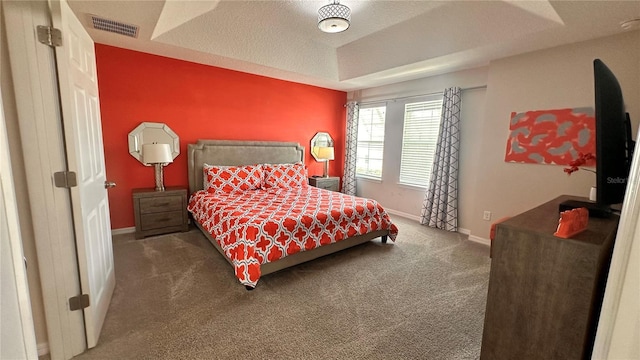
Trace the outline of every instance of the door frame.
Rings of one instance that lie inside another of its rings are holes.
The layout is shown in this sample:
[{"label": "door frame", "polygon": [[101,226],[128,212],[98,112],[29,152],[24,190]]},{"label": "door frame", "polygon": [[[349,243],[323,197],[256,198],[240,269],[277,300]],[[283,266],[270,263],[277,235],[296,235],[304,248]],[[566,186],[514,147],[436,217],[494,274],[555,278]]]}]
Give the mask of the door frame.
[{"label": "door frame", "polygon": [[640,311],[638,311],[638,277],[637,272],[640,267],[638,254],[640,242],[640,140],[635,149],[628,178],[626,191],[613,251],[601,310],[592,354],[592,359],[605,359],[625,357],[629,355],[634,346],[639,331],[636,327],[640,318]]},{"label": "door frame", "polygon": [[29,196],[29,201],[34,227],[34,232],[47,326],[48,344],[52,359],[68,359],[86,350],[85,328],[82,311],[69,311],[68,299],[81,293],[77,262],[69,189],[55,187],[53,183],[53,173],[67,170],[64,148],[60,106],[58,96],[53,49],[37,41],[35,31],[38,25],[50,26],[51,18],[47,0],[23,2],[2,2],[6,25],[12,76],[14,80],[14,87]]},{"label": "door frame", "polygon": [[[12,330],[10,337],[13,341],[10,347],[14,349],[21,348],[20,352],[28,359],[37,359],[38,355],[30,300],[29,289],[27,281],[26,262],[24,255],[17,208],[17,203],[9,153],[9,149],[3,103],[0,88],[0,175],[0,207],[4,207],[6,215],[8,240],[11,260],[9,266],[13,268],[14,279],[8,279],[4,273],[2,281],[15,280],[15,292],[18,311],[18,320],[14,322],[12,318],[9,324]],[[0,351],[0,357],[4,353]]]}]

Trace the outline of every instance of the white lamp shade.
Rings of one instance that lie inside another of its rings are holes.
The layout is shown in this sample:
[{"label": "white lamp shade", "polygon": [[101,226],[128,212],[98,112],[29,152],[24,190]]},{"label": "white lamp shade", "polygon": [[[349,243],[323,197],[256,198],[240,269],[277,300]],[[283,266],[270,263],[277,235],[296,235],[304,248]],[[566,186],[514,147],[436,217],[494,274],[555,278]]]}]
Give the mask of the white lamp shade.
[{"label": "white lamp shade", "polygon": [[155,143],[151,144],[142,144],[142,152],[143,162],[147,164],[166,163],[171,163],[173,160],[170,144],[162,144]]},{"label": "white lamp shade", "polygon": [[317,156],[319,159],[330,160],[334,160],[334,148],[332,147],[319,147],[317,152]]}]

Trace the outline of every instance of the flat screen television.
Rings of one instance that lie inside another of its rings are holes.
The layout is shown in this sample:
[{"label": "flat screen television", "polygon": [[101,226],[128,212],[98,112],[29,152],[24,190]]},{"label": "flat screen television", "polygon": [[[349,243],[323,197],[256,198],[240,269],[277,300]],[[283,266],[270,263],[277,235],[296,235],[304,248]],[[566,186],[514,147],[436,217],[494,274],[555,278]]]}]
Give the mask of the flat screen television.
[{"label": "flat screen television", "polygon": [[594,66],[595,106],[596,132],[596,169],[597,179],[596,188],[597,194],[596,203],[602,207],[623,202],[632,157],[633,147],[630,130],[631,130],[630,120],[625,110],[622,92],[618,81],[612,71],[600,60],[595,59]]},{"label": "flat screen television", "polygon": [[587,207],[591,216],[600,217],[606,217],[612,212],[611,205],[623,203],[635,143],[632,139],[630,118],[626,112],[621,88],[617,79],[611,70],[599,59],[595,59],[593,63],[594,68],[596,151],[596,190],[597,194],[595,203],[575,202],[569,206],[565,204],[564,208]]}]

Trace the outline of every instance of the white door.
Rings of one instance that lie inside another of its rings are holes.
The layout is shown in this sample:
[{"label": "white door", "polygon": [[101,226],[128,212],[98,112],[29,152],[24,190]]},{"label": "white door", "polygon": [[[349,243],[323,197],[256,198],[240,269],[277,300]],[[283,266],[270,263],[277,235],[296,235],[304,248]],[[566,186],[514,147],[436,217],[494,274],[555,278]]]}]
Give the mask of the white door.
[{"label": "white door", "polygon": [[115,286],[115,280],[108,200],[106,186],[106,178],[97,81],[94,43],[73,13],[65,1],[50,1],[52,14],[53,26],[62,31],[62,46],[56,47],[57,64],[64,130],[69,171],[75,172],[77,177],[77,186],[71,188],[72,208],[78,255],[78,263],[82,292],[89,295],[89,307],[84,309],[85,328],[88,348],[96,346]]}]

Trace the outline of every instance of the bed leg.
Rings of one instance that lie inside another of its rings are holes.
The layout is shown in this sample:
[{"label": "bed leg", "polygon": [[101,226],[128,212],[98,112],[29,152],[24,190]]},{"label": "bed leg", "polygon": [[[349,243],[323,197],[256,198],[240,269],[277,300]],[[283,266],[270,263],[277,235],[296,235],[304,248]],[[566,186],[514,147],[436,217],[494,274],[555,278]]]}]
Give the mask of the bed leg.
[{"label": "bed leg", "polygon": [[383,235],[381,238],[381,242],[384,244],[388,243],[387,242],[387,235]]},{"label": "bed leg", "polygon": [[247,285],[245,285],[246,290],[249,291],[254,290],[254,287],[251,287]]}]

